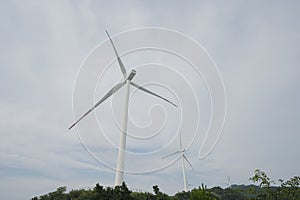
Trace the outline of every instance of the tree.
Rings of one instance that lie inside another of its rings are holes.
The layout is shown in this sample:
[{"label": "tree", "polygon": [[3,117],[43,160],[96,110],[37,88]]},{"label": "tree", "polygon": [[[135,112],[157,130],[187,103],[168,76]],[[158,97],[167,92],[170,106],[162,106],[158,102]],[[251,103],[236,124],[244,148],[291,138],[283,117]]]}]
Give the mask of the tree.
[{"label": "tree", "polygon": [[133,199],[134,200],[154,200],[155,198],[153,194],[147,192],[145,193],[137,192],[133,192],[132,191],[131,196]]},{"label": "tree", "polygon": [[259,169],[256,169],[254,173],[254,176],[249,178],[249,180],[254,182],[255,183],[259,183],[259,185],[262,189],[262,190],[258,195],[256,198],[256,199],[273,200],[276,195],[273,192],[270,188],[271,183],[275,183],[274,181],[270,181],[270,179],[265,172]]},{"label": "tree", "polygon": [[249,180],[254,182],[254,183],[258,182],[261,188],[262,187],[268,187],[266,188],[270,187],[271,182],[275,182],[274,181],[270,181],[270,179],[264,171],[257,169],[256,169],[254,173],[254,176],[250,178],[249,179]]},{"label": "tree", "polygon": [[82,189],[80,190],[72,190],[67,194],[68,198],[68,199],[72,200],[70,199],[75,200],[76,198],[76,200],[80,198],[81,195],[82,197],[82,194],[86,191]]},{"label": "tree", "polygon": [[70,192],[66,192],[66,187],[60,187],[55,191],[42,195],[39,197],[34,197],[30,200],[189,200],[218,200],[216,199],[228,200],[300,200],[300,192],[299,188],[300,184],[300,176],[295,176],[286,181],[282,180],[282,179],[278,181],[282,184],[279,186],[271,186],[271,183],[273,183],[264,171],[257,169],[249,180],[259,184],[259,186],[255,185],[233,185],[229,188],[223,189],[220,187],[215,187],[208,189],[203,183],[200,188],[195,188],[190,192],[180,192],[173,196],[169,196],[160,191],[160,188],[156,185],[153,186],[153,190],[154,194],[145,192],[144,193],[138,192],[132,192],[123,181],[122,185],[113,188],[109,187],[104,187],[97,183],[93,189],[87,189],[71,190]]},{"label": "tree", "polygon": [[179,200],[189,200],[190,198],[190,192],[189,191],[187,192],[183,191],[181,192],[180,192],[176,194],[175,193],[175,197]]},{"label": "tree", "polygon": [[192,200],[217,200],[217,197],[210,192],[204,184],[202,184],[198,189],[194,189],[191,191],[190,198]]},{"label": "tree", "polygon": [[159,187],[156,185],[153,186],[153,191],[155,195],[158,195],[160,192]]},{"label": "tree", "polygon": [[123,180],[121,187],[120,186],[121,192],[121,198],[119,199],[124,200],[131,200],[132,198],[130,194],[132,193],[128,188],[125,182]]},{"label": "tree", "polygon": [[282,179],[279,179],[279,182],[281,182],[281,187],[280,187],[278,192],[277,195],[281,200],[296,200],[300,199],[300,192],[299,188],[300,182],[300,177],[298,176],[294,176],[294,177],[289,180],[288,179],[285,183]]},{"label": "tree", "polygon": [[[65,194],[66,190],[66,187],[64,186],[62,187],[57,188],[57,190],[53,192],[51,192],[48,194],[40,196],[39,200],[67,200],[67,195]],[[36,197],[35,199],[37,199]]]},{"label": "tree", "polygon": [[161,192],[158,186],[156,185],[153,186],[153,191],[155,194],[155,198],[153,199],[158,200],[165,200],[169,199],[169,196],[166,194]]}]

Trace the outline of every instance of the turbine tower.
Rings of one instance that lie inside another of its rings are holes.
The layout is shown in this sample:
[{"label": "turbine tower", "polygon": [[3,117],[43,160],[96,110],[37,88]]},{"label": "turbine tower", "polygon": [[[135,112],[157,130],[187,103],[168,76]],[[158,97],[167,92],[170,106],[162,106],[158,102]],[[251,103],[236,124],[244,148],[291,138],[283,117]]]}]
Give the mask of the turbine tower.
[{"label": "turbine tower", "polygon": [[179,139],[179,144],[180,150],[179,150],[164,157],[162,158],[164,159],[171,156],[178,154],[182,154],[179,156],[181,156],[182,168],[183,179],[184,191],[187,192],[188,190],[188,186],[186,178],[185,166],[185,162],[187,162],[192,169],[193,169],[193,168],[190,162],[185,155],[186,148],[183,148],[182,144],[181,131],[179,131],[180,138]]},{"label": "turbine tower", "polygon": [[123,119],[123,125],[120,136],[118,156],[116,171],[115,180],[115,186],[120,185],[122,184],[124,176],[124,163],[125,157],[126,141],[127,131],[128,113],[129,97],[130,91],[130,87],[131,85],[142,91],[157,97],[171,104],[176,107],[178,106],[167,99],[141,86],[133,82],[132,81],[132,80],[136,74],[136,71],[132,69],[129,75],[127,77],[127,73],[124,65],[121,59],[111,38],[107,31],[105,31],[108,37],[113,48],[115,54],[117,58],[118,63],[124,78],[124,80],[116,85],[110,90],[91,108],[76,121],[69,127],[69,131],[72,128],[80,121],[84,118],[97,107],[112,95],[125,85],[125,90],[126,90],[124,102]]}]

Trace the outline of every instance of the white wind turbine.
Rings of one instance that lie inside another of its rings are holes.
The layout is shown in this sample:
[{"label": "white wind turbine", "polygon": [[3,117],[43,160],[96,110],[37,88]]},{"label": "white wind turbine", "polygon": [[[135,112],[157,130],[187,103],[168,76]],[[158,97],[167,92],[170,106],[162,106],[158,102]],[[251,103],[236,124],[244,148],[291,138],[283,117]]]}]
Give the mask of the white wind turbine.
[{"label": "white wind turbine", "polygon": [[164,157],[162,158],[164,159],[171,156],[178,154],[182,154],[179,156],[181,156],[182,166],[183,179],[184,187],[184,191],[186,191],[187,193],[188,186],[186,178],[185,165],[185,163],[186,161],[193,170],[193,166],[192,165],[185,155],[186,148],[183,148],[182,144],[181,131],[179,131],[179,136],[180,134],[179,140],[180,150],[179,150]]},{"label": "white wind turbine", "polygon": [[125,102],[123,114],[123,127],[121,131],[119,144],[119,148],[117,164],[116,170],[115,181],[115,186],[120,185],[122,184],[124,176],[124,163],[126,144],[127,129],[128,115],[128,109],[130,89],[130,85],[134,86],[135,87],[140,90],[164,100],[169,103],[176,107],[178,106],[167,99],[141,86],[133,82],[132,81],[132,80],[136,74],[136,71],[132,69],[130,74],[127,77],[127,73],[124,65],[120,57],[117,52],[116,48],[110,36],[107,31],[105,31],[110,41],[116,56],[119,65],[124,78],[125,79],[116,85],[110,90],[90,109],[81,117],[69,127],[69,130],[73,127],[80,121],[96,108],[98,106],[125,85],[126,85]]}]

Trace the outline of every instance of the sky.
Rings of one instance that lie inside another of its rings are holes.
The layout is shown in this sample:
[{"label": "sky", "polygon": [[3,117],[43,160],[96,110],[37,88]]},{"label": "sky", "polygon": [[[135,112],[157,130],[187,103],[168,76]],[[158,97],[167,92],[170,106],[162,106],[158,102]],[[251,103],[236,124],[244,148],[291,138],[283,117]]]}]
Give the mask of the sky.
[{"label": "sky", "polygon": [[[299,58],[300,46],[300,3],[296,1],[164,1],[160,2],[140,1],[52,1],[0,1],[1,42],[0,55],[0,109],[0,199],[26,199],[52,191],[61,186],[67,186],[68,189],[93,187],[97,183],[107,186],[113,186],[115,177],[114,172],[110,167],[115,167],[119,134],[115,125],[119,125],[123,91],[116,94],[75,130],[67,130],[74,120],[73,113],[77,117],[89,108],[93,102],[92,96],[98,99],[122,78],[116,63],[107,69],[106,75],[93,86],[85,85],[87,78],[79,79],[89,61],[94,64],[105,58],[113,60],[113,52],[104,31],[108,29],[112,36],[134,29],[145,27],[157,27],[176,31],[201,44],[205,51],[199,50],[199,55],[213,60],[209,67],[217,67],[223,80],[226,93],[226,116],[225,125],[215,148],[204,159],[199,159],[198,152],[205,135],[203,131],[208,125],[212,109],[204,82],[187,70],[183,70],[184,63],[177,58],[155,52],[134,52],[123,58],[128,71],[135,66],[140,75],[135,80],[142,84],[150,83],[149,88],[177,102],[177,96],[184,107],[177,110],[158,100],[132,90],[130,109],[130,121],[137,123],[144,136],[152,139],[137,141],[132,136],[128,140],[128,154],[126,154],[125,169],[139,174],[125,173],[125,180],[130,188],[136,188],[151,191],[153,185],[158,185],[164,193],[173,194],[183,189],[181,167],[178,157],[165,160],[159,158],[177,150],[179,136],[177,132],[179,121],[183,120],[182,133],[184,147],[193,142],[186,153],[193,166],[193,170],[186,166],[187,180],[194,188],[204,183],[210,187],[217,185],[227,188],[229,176],[231,184],[249,184],[249,178],[257,168],[264,170],[275,181],[281,178],[285,180],[300,174],[299,148],[300,90],[300,62]],[[123,53],[131,42],[122,40],[122,34],[115,37],[116,46]],[[195,140],[193,136],[197,115],[197,104],[201,112],[201,122]],[[158,127],[164,127],[157,137],[149,137]],[[95,123],[95,115],[103,129],[101,135]],[[159,62],[164,60],[166,66],[141,64]],[[185,79],[175,73],[167,74],[176,71],[187,72]],[[134,127],[130,122],[128,127],[130,132],[137,137]],[[152,83],[173,84],[171,88],[163,87]],[[187,95],[193,88],[197,98]],[[100,47],[93,58],[87,56]],[[99,79],[99,72],[93,73],[89,72]],[[154,125],[148,128],[149,119]],[[101,54],[101,48],[105,50],[105,55]],[[93,70],[104,70],[100,66]],[[166,165],[168,167],[152,171]],[[152,172],[144,174],[144,169]],[[181,77],[180,82],[173,81]],[[167,119],[165,126],[161,122]]]}]

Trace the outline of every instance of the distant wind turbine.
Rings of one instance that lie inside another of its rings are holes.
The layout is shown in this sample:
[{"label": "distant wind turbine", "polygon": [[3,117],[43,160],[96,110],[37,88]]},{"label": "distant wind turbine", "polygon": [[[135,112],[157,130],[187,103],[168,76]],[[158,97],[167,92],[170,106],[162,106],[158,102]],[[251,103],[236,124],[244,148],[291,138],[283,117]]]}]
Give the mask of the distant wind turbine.
[{"label": "distant wind turbine", "polygon": [[130,74],[127,77],[127,73],[124,65],[122,61],[110,36],[107,31],[105,31],[110,41],[117,59],[120,68],[124,78],[125,79],[116,85],[110,90],[91,108],[83,115],[69,127],[69,131],[72,128],[79,122],[84,118],[97,107],[112,95],[125,85],[126,85],[126,92],[124,101],[125,105],[124,104],[123,119],[123,127],[121,131],[119,144],[119,148],[115,180],[115,186],[120,185],[122,184],[124,176],[124,163],[126,144],[127,129],[128,115],[129,96],[130,92],[130,85],[134,86],[135,87],[140,90],[157,97],[171,104],[176,107],[178,106],[167,99],[141,86],[133,82],[132,81],[132,80],[136,74],[136,71],[132,69]]},{"label": "distant wind turbine", "polygon": [[184,191],[188,191],[188,186],[186,178],[185,165],[185,163],[186,161],[193,170],[193,166],[192,165],[185,155],[186,148],[183,148],[181,135],[181,131],[179,131],[179,136],[180,134],[179,140],[179,144],[180,150],[179,150],[164,157],[162,158],[164,159],[166,158],[177,154],[181,154],[180,157],[181,155],[182,167],[183,179],[184,187]]},{"label": "distant wind turbine", "polygon": [[229,175],[227,178],[227,182],[228,188],[231,188],[231,177]]}]

